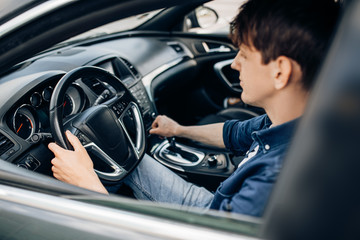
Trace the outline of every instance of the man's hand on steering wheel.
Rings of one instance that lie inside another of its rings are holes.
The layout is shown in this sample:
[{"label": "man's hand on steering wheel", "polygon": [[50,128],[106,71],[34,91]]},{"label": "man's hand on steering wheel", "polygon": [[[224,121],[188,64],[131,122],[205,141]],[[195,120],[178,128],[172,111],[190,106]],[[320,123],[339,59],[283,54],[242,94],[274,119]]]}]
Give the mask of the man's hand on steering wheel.
[{"label": "man's hand on steering wheel", "polygon": [[61,147],[55,143],[51,143],[48,145],[49,149],[53,152],[55,156],[51,162],[53,166],[52,169],[54,177],[62,181],[81,187],[91,190],[103,193],[107,193],[106,189],[103,186],[94,170],[92,161],[86,150],[82,145],[78,138],[68,131],[66,131],[66,136],[68,140],[73,147],[74,151],[65,149]]},{"label": "man's hand on steering wheel", "polygon": [[[146,143],[145,126],[142,117],[142,113],[137,101],[127,87],[115,76],[101,68],[95,67],[85,66],[74,69],[63,76],[59,81],[54,89],[49,106],[50,127],[55,141],[58,146],[51,145],[49,146],[55,155],[55,159],[61,159],[61,161],[55,160],[54,176],[59,179],[80,186],[88,187],[94,185],[91,189],[104,190],[98,188],[100,182],[94,173],[94,170],[100,179],[115,182],[121,181],[134,169],[141,160],[146,151]],[[63,103],[67,89],[76,81],[82,82],[89,77],[94,79],[102,83],[107,84],[113,88],[113,93],[110,97],[104,101],[100,101],[73,116],[64,123],[63,120]],[[82,180],[86,178],[91,176],[89,185],[84,186]],[[76,136],[67,134],[65,137],[65,129],[71,132]],[[89,153],[95,164],[95,170],[88,154]],[[62,173],[56,171],[58,168],[65,169]],[[65,149],[72,150],[73,146],[76,151],[66,151]],[[68,159],[74,159],[73,163]],[[80,174],[85,174],[84,178]],[[79,138],[81,142],[75,136]]]}]

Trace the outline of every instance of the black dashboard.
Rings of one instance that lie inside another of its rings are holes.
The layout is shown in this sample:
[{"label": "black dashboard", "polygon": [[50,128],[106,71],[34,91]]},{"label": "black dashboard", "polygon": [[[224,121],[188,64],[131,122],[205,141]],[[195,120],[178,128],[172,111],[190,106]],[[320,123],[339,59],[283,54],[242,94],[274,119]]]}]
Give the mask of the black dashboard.
[{"label": "black dashboard", "polygon": [[[50,127],[49,104],[53,90],[58,82],[65,73],[75,68],[83,66],[96,66],[104,69],[118,77],[121,81],[130,91],[136,99],[142,112],[146,129],[149,130],[154,117],[158,114],[153,97],[154,86],[159,84],[155,79],[160,75],[184,63],[195,67],[194,55],[201,55],[201,40],[189,39],[170,38],[166,35],[160,36],[127,36],[70,46],[44,53],[34,57],[20,64],[0,79],[0,158],[12,162],[22,167],[43,172],[49,171],[51,154],[47,149],[46,144],[52,139]],[[77,79],[66,92],[63,103],[64,108],[63,115],[63,121],[85,110],[96,102],[107,87],[104,83],[95,78]],[[232,55],[234,49],[226,45]],[[224,44],[213,42],[216,46]]]}]

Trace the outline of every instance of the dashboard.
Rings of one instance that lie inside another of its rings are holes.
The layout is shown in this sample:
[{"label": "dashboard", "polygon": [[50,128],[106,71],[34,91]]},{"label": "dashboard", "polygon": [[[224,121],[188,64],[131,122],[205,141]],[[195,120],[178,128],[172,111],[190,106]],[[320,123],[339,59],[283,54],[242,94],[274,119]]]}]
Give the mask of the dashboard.
[{"label": "dashboard", "polygon": [[[26,141],[36,142],[39,134],[51,134],[50,127],[49,110],[49,106],[53,90],[59,79],[57,78],[53,78],[48,82],[30,91],[16,104],[12,110],[10,110],[6,118],[8,126],[17,136]],[[63,116],[64,120],[69,117],[82,111],[88,104],[88,100],[82,88],[78,84],[74,84],[68,88],[63,101]]]},{"label": "dashboard", "polygon": [[[16,164],[21,167],[49,174],[51,154],[47,148],[47,143],[53,141],[50,127],[49,106],[53,91],[57,83],[68,71],[81,66],[96,66],[104,69],[116,76],[130,91],[137,101],[142,113],[147,132],[151,127],[151,123],[158,113],[155,101],[154,92],[156,88],[161,90],[164,86],[173,85],[173,75],[185,72],[192,74],[196,67],[195,55],[200,55],[207,52],[201,52],[201,40],[170,38],[166,36],[129,36],[120,36],[111,40],[89,42],[44,53],[34,57],[18,65],[6,75],[0,78],[0,158]],[[79,78],[68,89],[63,100],[63,122],[94,105],[109,87],[103,82],[95,78]],[[234,54],[233,47],[226,45],[230,52]],[[185,77],[180,82],[185,83],[190,80]],[[213,42],[216,47],[224,44]],[[167,77],[166,73],[176,70]]]}]

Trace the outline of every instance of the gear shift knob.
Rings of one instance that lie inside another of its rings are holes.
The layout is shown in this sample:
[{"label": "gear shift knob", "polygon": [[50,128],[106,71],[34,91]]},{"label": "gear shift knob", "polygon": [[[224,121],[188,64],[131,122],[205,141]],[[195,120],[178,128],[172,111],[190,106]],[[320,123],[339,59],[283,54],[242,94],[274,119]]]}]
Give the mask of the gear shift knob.
[{"label": "gear shift knob", "polygon": [[168,141],[170,146],[169,145],[168,149],[171,153],[178,154],[185,159],[190,160],[188,161],[194,162],[198,161],[198,157],[194,154],[183,150],[179,147],[177,147],[175,141],[175,137],[170,137],[172,138],[167,138]]},{"label": "gear shift knob", "polygon": [[167,139],[169,143],[172,148],[176,148],[175,137],[169,137],[171,138],[167,138]]}]

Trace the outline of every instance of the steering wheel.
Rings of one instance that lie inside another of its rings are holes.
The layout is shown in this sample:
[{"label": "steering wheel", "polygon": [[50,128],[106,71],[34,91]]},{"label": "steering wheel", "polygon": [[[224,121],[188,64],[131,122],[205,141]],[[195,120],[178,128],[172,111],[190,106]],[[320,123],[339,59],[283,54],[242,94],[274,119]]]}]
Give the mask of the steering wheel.
[{"label": "steering wheel", "polygon": [[[130,92],[121,82],[117,77],[106,71],[97,67],[84,66],[73,70],[64,75],[59,81],[54,89],[50,103],[50,123],[51,129],[55,142],[61,147],[72,150],[72,147],[65,136],[65,130],[68,130],[78,137],[82,144],[86,149],[94,162],[95,170],[100,178],[109,181],[119,181],[129,174],[137,165],[144,155],[146,146],[145,129],[141,112],[136,100]],[[90,77],[107,83],[116,90],[115,96],[103,103],[89,108],[72,118],[63,125],[63,108],[64,98],[67,88],[76,80]]]}]

